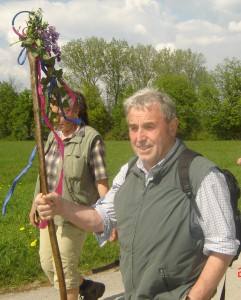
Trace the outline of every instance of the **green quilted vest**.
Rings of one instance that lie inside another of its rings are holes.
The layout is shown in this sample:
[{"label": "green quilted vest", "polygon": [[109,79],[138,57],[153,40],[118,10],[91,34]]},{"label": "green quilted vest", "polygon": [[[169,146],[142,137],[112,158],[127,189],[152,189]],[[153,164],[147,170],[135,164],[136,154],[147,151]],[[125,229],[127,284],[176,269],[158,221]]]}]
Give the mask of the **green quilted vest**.
[{"label": "green quilted vest", "polygon": [[[167,161],[163,167],[154,171],[154,179],[146,187],[144,181],[145,174],[135,165],[131,170],[124,183],[118,191],[115,197],[115,207],[121,251],[121,261],[120,265],[125,289],[125,299],[149,299],[172,300],[181,299],[185,293],[196,281],[207,259],[202,253],[204,240],[200,226],[194,222],[195,213],[190,201],[182,191],[177,168],[179,155],[185,146],[181,144],[174,155]],[[206,172],[213,164],[204,158],[198,157],[194,159],[190,171],[191,185],[197,190]]]},{"label": "green quilted vest", "polygon": [[[91,145],[95,137],[100,136],[96,130],[89,126],[85,126],[85,132],[84,136],[76,136],[72,138],[69,142],[65,143],[64,150],[64,167],[63,190],[62,195],[65,199],[84,205],[90,206],[96,202],[99,197],[99,195],[94,183],[93,177],[91,175],[88,164],[89,164],[90,154]],[[51,132],[46,143],[45,150],[48,151],[51,145],[54,138],[53,132],[52,134]],[[63,218],[59,216],[55,216],[54,220],[56,225],[60,225],[64,222]],[[62,160],[59,165],[57,178],[59,178],[62,165]],[[37,183],[35,194],[39,191],[39,184]]]}]

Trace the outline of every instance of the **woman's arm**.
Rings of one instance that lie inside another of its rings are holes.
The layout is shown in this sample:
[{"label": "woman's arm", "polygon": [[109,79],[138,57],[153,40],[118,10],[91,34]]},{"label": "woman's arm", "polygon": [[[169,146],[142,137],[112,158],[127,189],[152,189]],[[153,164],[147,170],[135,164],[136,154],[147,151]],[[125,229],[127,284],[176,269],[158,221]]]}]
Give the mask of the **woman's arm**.
[{"label": "woman's arm", "polygon": [[95,185],[98,191],[100,197],[103,197],[108,192],[109,188],[108,182],[108,178],[106,178],[104,179],[96,180],[95,183]]}]

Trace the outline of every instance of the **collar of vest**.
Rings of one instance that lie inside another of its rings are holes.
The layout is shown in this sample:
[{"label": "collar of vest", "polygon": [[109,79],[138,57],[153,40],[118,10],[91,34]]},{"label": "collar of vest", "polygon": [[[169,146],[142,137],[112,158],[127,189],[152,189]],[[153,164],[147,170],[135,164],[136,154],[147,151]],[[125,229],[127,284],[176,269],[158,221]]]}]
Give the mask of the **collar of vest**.
[{"label": "collar of vest", "polygon": [[[161,177],[173,167],[173,166],[177,161],[178,160],[181,153],[186,147],[184,143],[181,141],[179,145],[172,155],[160,166],[151,171],[153,174],[154,181],[160,181]],[[141,178],[144,178],[145,176],[144,172],[140,169],[138,168],[136,164],[135,164],[133,168],[129,171],[132,172],[137,176]]]}]

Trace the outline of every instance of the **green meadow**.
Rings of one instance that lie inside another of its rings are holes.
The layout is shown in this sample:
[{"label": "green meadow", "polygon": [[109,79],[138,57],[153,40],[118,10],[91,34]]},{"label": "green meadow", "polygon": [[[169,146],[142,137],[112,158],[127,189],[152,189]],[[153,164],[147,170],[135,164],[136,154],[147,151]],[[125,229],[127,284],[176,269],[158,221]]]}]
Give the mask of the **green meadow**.
[{"label": "green meadow", "polygon": [[[44,284],[48,282],[40,267],[38,252],[38,229],[33,228],[29,223],[28,216],[32,201],[38,169],[38,160],[36,155],[33,165],[16,186],[14,193],[7,207],[6,215],[0,215],[0,294],[6,292],[12,291],[35,282],[40,282],[40,284]],[[34,142],[0,141],[0,202],[1,210],[9,189],[14,180],[27,165],[31,154],[35,146]],[[241,156],[241,141],[191,141],[185,143],[191,148],[201,153],[223,168],[228,168],[236,176],[241,186],[241,167],[237,166],[236,162],[237,158]],[[89,234],[83,253],[79,268],[83,274],[87,274],[94,268],[110,263],[119,258],[119,247],[118,243],[107,243],[104,247],[99,248],[94,236]],[[128,141],[106,141],[107,163],[108,172],[111,184],[120,167],[133,156],[133,152]]]}]

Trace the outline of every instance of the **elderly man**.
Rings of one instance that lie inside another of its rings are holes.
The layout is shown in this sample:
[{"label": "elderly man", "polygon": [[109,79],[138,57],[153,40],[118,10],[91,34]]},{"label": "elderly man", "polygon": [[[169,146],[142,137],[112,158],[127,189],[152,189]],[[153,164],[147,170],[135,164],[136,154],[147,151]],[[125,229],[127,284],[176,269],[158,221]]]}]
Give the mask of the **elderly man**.
[{"label": "elderly man", "polygon": [[129,130],[131,144],[138,158],[137,162],[129,170],[128,163],[123,166],[114,180],[113,185],[109,192],[92,208],[76,205],[64,199],[55,193],[51,193],[45,196],[39,194],[35,200],[39,214],[42,218],[47,220],[57,215],[89,231],[95,232],[100,244],[104,244],[108,239],[113,229],[117,225],[121,251],[121,260],[120,264],[125,290],[125,299],[154,299],[167,300],[184,299],[203,300],[210,299],[214,293],[232,258],[236,253],[239,243],[236,239],[232,210],[229,201],[229,191],[225,178],[212,162],[202,157],[195,157],[190,168],[190,173],[191,184],[195,191],[196,197],[195,201],[200,212],[199,217],[195,212],[193,205],[181,188],[178,172],[178,159],[182,151],[186,148],[183,142],[176,138],[178,123],[175,104],[167,95],[148,88],[138,92],[124,102]]}]

